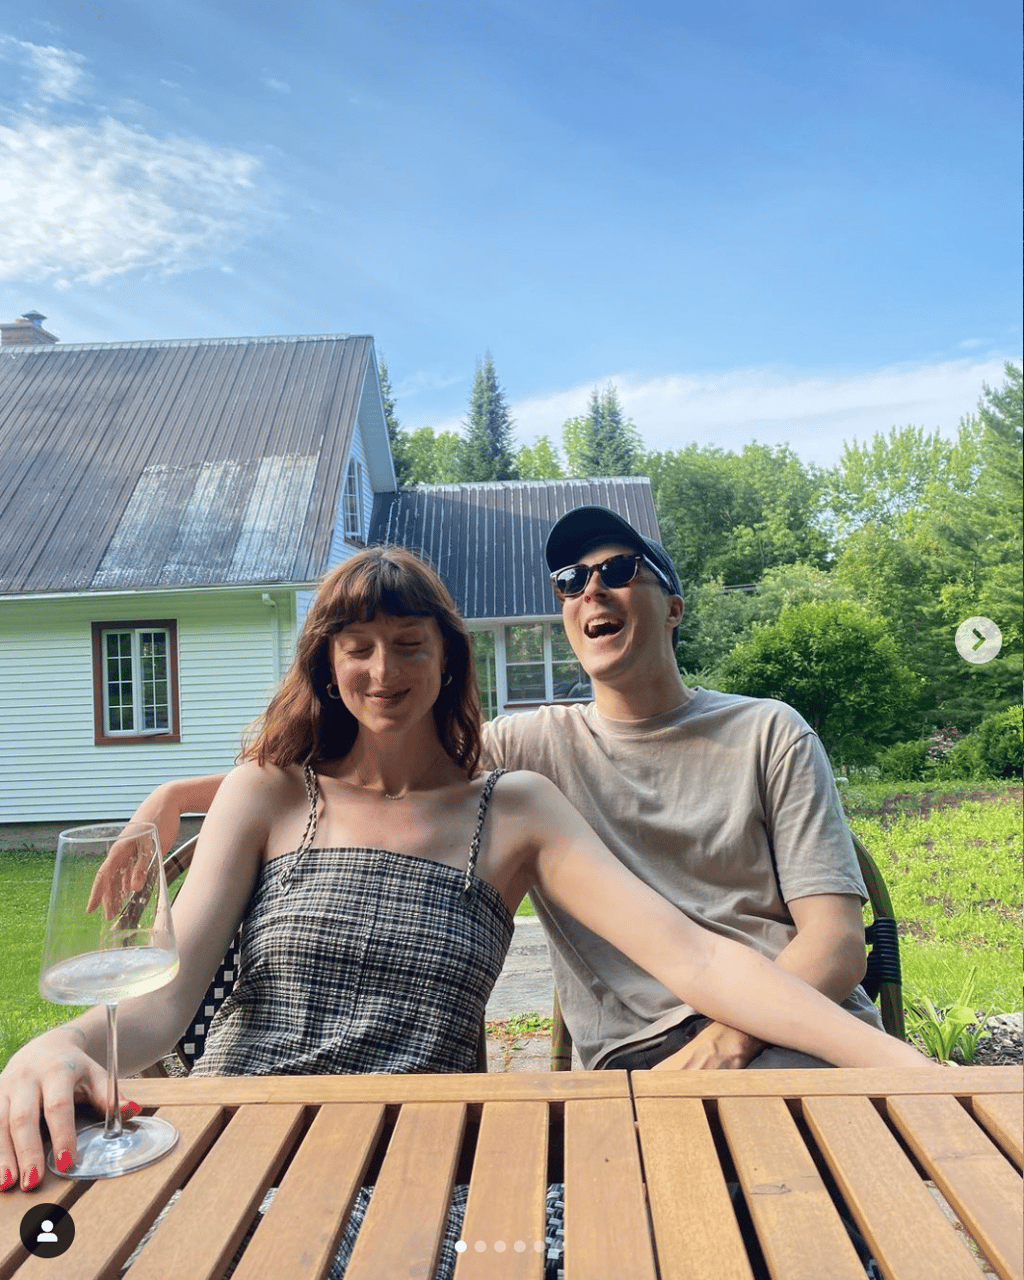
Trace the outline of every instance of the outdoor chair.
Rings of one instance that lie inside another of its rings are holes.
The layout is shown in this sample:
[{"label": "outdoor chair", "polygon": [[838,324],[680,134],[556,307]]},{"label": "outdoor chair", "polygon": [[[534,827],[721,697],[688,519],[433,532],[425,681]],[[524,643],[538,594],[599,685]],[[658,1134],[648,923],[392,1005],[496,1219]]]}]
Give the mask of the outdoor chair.
[{"label": "outdoor chair", "polygon": [[[138,1073],[147,1077],[165,1077],[172,1073],[179,1074],[175,1064],[186,1074],[190,1072],[195,1061],[203,1052],[207,1032],[215,1014],[232,990],[240,967],[240,930],[233,939],[189,1027],[178,1042],[172,1054]],[[188,871],[198,838],[198,834],[184,842],[164,858],[164,868],[168,887]],[[476,1070],[481,1073],[487,1073],[486,1027],[481,1021],[477,1050]]]},{"label": "outdoor chair", "polygon": [[[879,1003],[883,1025],[888,1034],[906,1040],[902,995],[902,981],[897,924],[886,884],[878,867],[870,853],[857,836],[852,836],[861,871],[868,893],[873,920],[865,929],[865,939],[868,950],[866,972],[861,984],[871,999]],[[563,1018],[556,989],[553,1001],[551,1050],[551,1071],[571,1070],[572,1040]]]}]

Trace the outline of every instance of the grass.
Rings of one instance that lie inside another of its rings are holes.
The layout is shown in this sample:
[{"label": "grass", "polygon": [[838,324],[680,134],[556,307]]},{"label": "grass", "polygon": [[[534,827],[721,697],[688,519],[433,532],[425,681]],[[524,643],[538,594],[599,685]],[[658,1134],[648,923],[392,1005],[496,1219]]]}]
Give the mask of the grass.
[{"label": "grass", "polygon": [[1021,1009],[1022,819],[1022,788],[1018,783],[959,784],[871,784],[842,787],[843,801],[852,827],[872,853],[888,885],[899,924],[905,991],[928,997],[938,1007],[955,1003],[971,965],[977,967],[976,1004],[990,1014]]},{"label": "grass", "polygon": [[33,1036],[65,1021],[80,1010],[73,1007],[55,1005],[43,999],[37,990],[44,929],[55,860],[55,854],[22,851],[0,851],[0,900],[3,904],[5,947],[2,987],[0,991],[0,1067],[14,1051]]},{"label": "grass", "polygon": [[[900,926],[905,988],[929,997],[939,1008],[955,1002],[970,966],[977,968],[976,1006],[990,1014],[1021,1009],[1022,793],[1020,783],[872,784],[843,785],[843,799],[851,825],[871,851],[888,884]],[[0,1067],[24,1041],[73,1015],[74,1010],[50,1004],[38,995],[37,984],[42,938],[54,862],[54,855],[25,851],[0,851],[0,895],[5,923],[4,977],[0,995]],[[516,1034],[545,1029],[545,1019],[515,1025]],[[534,914],[527,899],[517,914]]]}]

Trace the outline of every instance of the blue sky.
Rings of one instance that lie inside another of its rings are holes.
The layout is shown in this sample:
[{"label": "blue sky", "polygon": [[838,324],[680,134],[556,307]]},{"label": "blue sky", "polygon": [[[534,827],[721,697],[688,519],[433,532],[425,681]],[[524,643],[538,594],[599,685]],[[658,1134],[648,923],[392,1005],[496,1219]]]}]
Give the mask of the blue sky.
[{"label": "blue sky", "polygon": [[949,432],[1021,349],[1021,67],[1019,6],[998,0],[975,3],[656,3],[352,0],[309,0],[305,3],[38,0],[0,6],[0,319],[37,308],[63,342],[296,333],[371,333],[388,361],[404,427],[454,428],[464,415],[476,360],[490,349],[524,443],[546,432],[557,444],[563,419],[584,410],[591,387],[612,381],[650,448],[788,442],[806,461],[833,462],[844,440],[912,422]]}]

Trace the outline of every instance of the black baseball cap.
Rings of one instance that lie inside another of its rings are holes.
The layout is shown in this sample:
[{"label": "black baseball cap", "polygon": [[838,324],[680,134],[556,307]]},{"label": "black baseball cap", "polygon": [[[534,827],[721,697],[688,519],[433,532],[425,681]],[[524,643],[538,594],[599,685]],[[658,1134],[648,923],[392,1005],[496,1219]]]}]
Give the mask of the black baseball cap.
[{"label": "black baseball cap", "polygon": [[549,569],[553,572],[578,562],[580,555],[601,542],[618,542],[633,548],[654,563],[672,585],[672,593],[683,596],[682,586],[670,557],[661,543],[641,535],[623,518],[610,509],[599,506],[582,506],[567,513],[554,524],[547,538],[545,553]]}]

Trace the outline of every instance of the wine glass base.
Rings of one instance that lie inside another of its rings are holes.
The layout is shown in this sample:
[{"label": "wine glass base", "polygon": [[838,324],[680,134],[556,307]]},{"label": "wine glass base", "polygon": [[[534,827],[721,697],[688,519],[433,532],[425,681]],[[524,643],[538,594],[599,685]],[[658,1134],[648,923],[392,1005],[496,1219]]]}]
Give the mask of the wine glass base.
[{"label": "wine glass base", "polygon": [[146,1166],[160,1159],[176,1145],[179,1135],[175,1127],[166,1121],[155,1117],[140,1117],[125,1124],[119,1137],[104,1137],[104,1125],[100,1124],[88,1127],[77,1134],[77,1157],[75,1163],[67,1170],[63,1172],[56,1167],[52,1150],[48,1155],[47,1164],[51,1171],[62,1177],[72,1179],[96,1179],[116,1177]]}]

